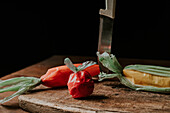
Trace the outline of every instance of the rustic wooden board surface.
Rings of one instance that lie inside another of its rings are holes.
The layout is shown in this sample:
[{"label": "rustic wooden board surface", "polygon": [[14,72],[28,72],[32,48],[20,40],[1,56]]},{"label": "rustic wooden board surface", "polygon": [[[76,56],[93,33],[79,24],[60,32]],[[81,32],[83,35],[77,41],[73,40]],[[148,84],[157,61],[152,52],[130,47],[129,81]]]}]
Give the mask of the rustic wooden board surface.
[{"label": "rustic wooden board surface", "polygon": [[[31,112],[41,112],[48,113],[68,111],[69,112],[107,112],[164,112],[170,112],[170,95],[166,94],[161,94],[148,92],[136,91],[130,89],[122,85],[116,80],[109,80],[101,82],[97,82],[95,79],[95,86],[94,93],[89,97],[82,99],[74,99],[70,96],[66,87],[52,89],[45,87],[41,85],[36,88],[32,91],[30,93],[19,96],[19,106],[18,103],[18,99],[14,98],[13,100],[4,104],[0,106],[0,113],[27,113],[18,107],[20,106],[24,109]],[[46,60],[11,74],[1,78],[2,79],[6,79],[14,77],[23,76],[32,76],[39,77],[46,72],[49,68],[63,64],[63,60],[66,56],[54,56]],[[136,63],[147,64],[152,64],[166,66],[170,66],[170,61],[161,61],[149,60],[127,59],[119,59],[121,64],[124,65]],[[88,60],[96,60],[96,57],[86,57],[72,56],[71,59],[75,62],[82,62]],[[4,93],[0,94],[0,98],[4,98],[6,96],[11,94],[13,92]]]},{"label": "rustic wooden board surface", "polygon": [[22,108],[28,110],[32,112],[53,113],[60,111],[77,112],[85,113],[112,112],[148,112],[152,113],[161,112],[170,112],[170,95],[160,94],[156,94],[148,92],[135,91],[123,86],[117,81],[103,81],[105,82],[97,83],[95,85],[95,89],[92,95],[89,97],[82,99],[74,99],[70,96],[66,87],[53,89],[49,89],[45,87],[41,86],[38,87],[37,92],[35,89],[32,93],[23,95],[19,97],[19,103]]}]

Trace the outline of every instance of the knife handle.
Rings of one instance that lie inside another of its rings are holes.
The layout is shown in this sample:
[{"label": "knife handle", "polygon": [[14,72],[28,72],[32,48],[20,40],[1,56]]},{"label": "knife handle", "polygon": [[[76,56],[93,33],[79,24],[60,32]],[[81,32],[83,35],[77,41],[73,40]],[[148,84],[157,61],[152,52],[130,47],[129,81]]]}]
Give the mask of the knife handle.
[{"label": "knife handle", "polygon": [[116,4],[116,0],[107,0],[105,1],[106,7],[106,9],[100,9],[99,14],[102,15],[106,16],[113,19],[115,18],[115,10]]}]

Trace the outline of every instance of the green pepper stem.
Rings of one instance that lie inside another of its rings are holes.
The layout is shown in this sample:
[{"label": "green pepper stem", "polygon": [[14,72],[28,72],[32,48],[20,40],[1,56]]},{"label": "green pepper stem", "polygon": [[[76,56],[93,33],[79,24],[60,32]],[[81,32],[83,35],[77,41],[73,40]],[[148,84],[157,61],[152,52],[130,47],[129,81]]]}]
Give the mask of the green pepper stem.
[{"label": "green pepper stem", "polygon": [[69,58],[65,58],[64,63],[69,69],[70,67],[70,71],[71,70],[75,73],[76,73],[85,69],[88,67],[92,66],[93,65],[97,63],[93,61],[87,61],[83,63],[81,64],[83,65],[80,65],[77,67],[74,66],[72,62]]}]

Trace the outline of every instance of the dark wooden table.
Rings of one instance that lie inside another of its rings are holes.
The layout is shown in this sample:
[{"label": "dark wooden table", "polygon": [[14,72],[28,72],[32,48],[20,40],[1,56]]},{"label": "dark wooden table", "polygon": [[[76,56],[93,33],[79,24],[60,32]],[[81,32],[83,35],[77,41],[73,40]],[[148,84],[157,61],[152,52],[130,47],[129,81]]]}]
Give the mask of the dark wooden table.
[{"label": "dark wooden table", "polygon": [[[97,109],[101,112],[134,112],[166,112],[170,112],[170,95],[165,94],[153,93],[149,92],[135,91],[128,88],[120,84],[119,81],[115,80],[107,80],[105,81],[100,83],[96,81],[95,84],[95,88],[94,93],[91,97],[86,100],[77,100],[73,99],[69,96],[66,88],[59,90],[66,94],[67,99],[64,101],[69,101],[67,102],[61,101],[63,106],[64,104],[62,103],[69,104],[74,104],[76,105],[71,107],[73,107],[80,108],[80,113],[82,109],[84,107],[85,107],[89,105],[92,106],[85,109],[92,111],[98,111],[95,109]],[[20,70],[11,74],[5,76],[1,78],[3,80],[15,77],[26,76],[26,77],[30,76],[39,77],[45,73],[50,68],[56,66],[63,65],[63,61],[66,56],[53,56],[48,59],[33,65]],[[124,66],[130,64],[148,64],[166,66],[170,66],[170,61],[151,60],[133,59],[126,59],[120,58],[119,60],[122,66]],[[26,111],[22,110],[19,106],[18,102],[18,98],[15,98],[10,101],[1,105],[0,106],[0,113],[27,113]],[[76,56],[70,56],[70,59],[75,63],[81,62],[89,60],[93,60],[96,61],[96,57]],[[54,94],[55,90],[49,89],[51,90],[43,90],[33,94],[31,94],[20,96],[22,97],[26,96],[28,97],[30,96],[34,98],[35,97],[40,94],[45,94],[49,92],[54,95],[54,98],[58,94]],[[14,92],[8,92],[0,94],[0,99],[5,97],[13,93]],[[39,88],[44,88],[43,86],[39,86]],[[81,105],[82,104],[82,108],[81,108],[80,104]],[[55,104],[59,104],[61,103],[57,103]],[[44,96],[39,96],[42,97]]]}]

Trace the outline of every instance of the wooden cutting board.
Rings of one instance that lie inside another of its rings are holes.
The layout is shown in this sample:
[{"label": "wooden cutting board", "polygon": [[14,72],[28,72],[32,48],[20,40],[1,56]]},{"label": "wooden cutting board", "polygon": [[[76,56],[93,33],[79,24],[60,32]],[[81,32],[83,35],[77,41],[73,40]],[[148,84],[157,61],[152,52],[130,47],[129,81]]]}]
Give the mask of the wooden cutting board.
[{"label": "wooden cutting board", "polygon": [[152,93],[148,92],[135,91],[123,86],[117,81],[105,81],[101,83],[95,83],[95,89],[92,95],[89,97],[82,99],[74,99],[70,96],[68,92],[67,87],[52,89],[47,88],[42,86],[40,86],[35,90],[29,94],[24,94],[26,95],[19,96],[19,106],[26,110],[36,113],[46,113],[67,112],[71,112],[92,113],[105,112],[103,113],[109,112],[107,113],[114,112],[151,112],[155,113],[159,111],[170,112],[170,95]]},{"label": "wooden cutting board", "polygon": [[[69,94],[67,87],[55,88],[49,88],[42,85],[38,86],[33,90],[25,94],[18,97],[20,107],[25,110],[36,113],[49,113],[72,112],[95,113],[100,113],[105,112],[103,113],[116,112],[154,112],[152,113],[161,112],[170,112],[170,94],[163,94],[147,92],[139,91],[135,91],[124,86],[120,84],[119,80],[106,80],[102,82],[97,82],[99,81],[95,80],[95,87],[94,91],[92,95],[86,98],[80,99],[73,99]],[[65,56],[54,56],[44,61],[31,66],[17,72],[11,74],[2,78],[3,79],[20,76],[32,76],[39,77],[46,72],[48,68],[60,65],[62,65],[64,60]],[[166,66],[170,66],[170,61],[160,61],[148,60],[126,59],[119,59],[121,64],[124,65],[136,63],[148,64],[152,64]],[[82,62],[88,60],[96,60],[96,57],[82,57],[76,56],[78,57],[69,57],[75,62]]]}]

